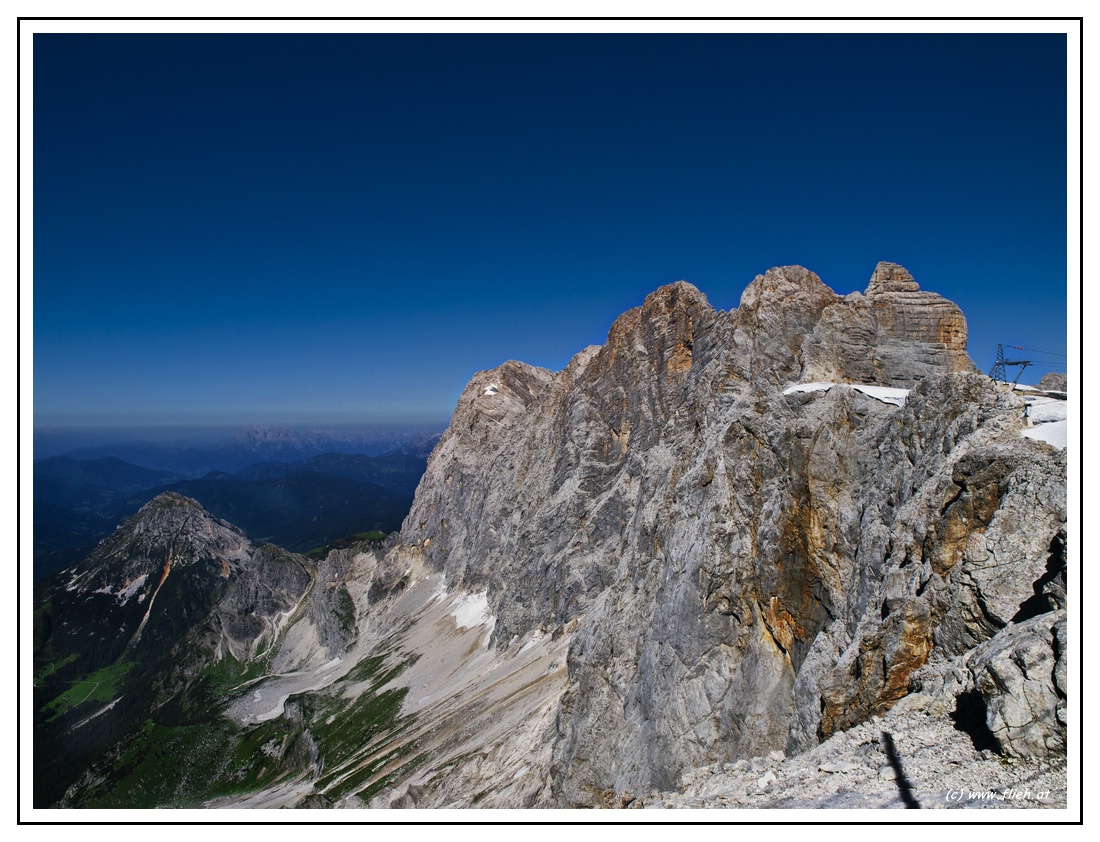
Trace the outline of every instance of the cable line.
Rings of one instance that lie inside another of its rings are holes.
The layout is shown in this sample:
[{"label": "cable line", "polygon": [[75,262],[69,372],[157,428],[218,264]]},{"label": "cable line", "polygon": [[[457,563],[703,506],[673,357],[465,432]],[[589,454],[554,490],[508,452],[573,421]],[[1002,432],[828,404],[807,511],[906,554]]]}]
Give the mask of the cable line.
[{"label": "cable line", "polygon": [[1028,351],[1032,353],[1039,353],[1062,357],[1066,357],[1068,355],[1055,352],[1040,351],[1040,350],[1025,348],[1021,346],[1016,345],[1012,345],[1007,347],[1009,347],[1014,349]]}]

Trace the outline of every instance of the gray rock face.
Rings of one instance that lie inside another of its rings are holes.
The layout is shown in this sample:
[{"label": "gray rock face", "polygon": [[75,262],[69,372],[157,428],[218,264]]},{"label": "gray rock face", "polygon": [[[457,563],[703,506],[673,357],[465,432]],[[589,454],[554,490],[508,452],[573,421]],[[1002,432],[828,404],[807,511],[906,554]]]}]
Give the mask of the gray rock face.
[{"label": "gray rock face", "polygon": [[1062,610],[1037,616],[1018,625],[1011,626],[1003,633],[977,647],[967,660],[974,684],[985,700],[987,712],[987,725],[1005,753],[1017,757],[1038,757],[1061,754],[1066,751],[1065,682],[1065,612]]},{"label": "gray rock face", "polygon": [[1038,384],[1038,388],[1045,390],[1064,392],[1067,391],[1067,377],[1065,373],[1048,372],[1042,376]]},{"label": "gray rock face", "polygon": [[[415,551],[428,567],[444,572],[447,588],[487,592],[499,649],[538,629],[574,628],[550,771],[555,801],[562,805],[598,803],[602,795],[674,788],[687,768],[781,751],[794,754],[888,709],[907,694],[921,667],[965,657],[974,647],[1012,630],[1029,613],[1057,606],[1059,580],[1047,570],[1065,519],[1065,455],[1017,435],[1023,423],[1022,401],[976,372],[965,352],[966,325],[957,306],[919,287],[899,265],[879,264],[864,295],[838,296],[801,266],[774,269],[750,283],[737,310],[717,313],[697,289],[682,282],[660,289],[615,322],[603,347],[585,349],[559,374],[513,362],[474,376],[460,399],[450,427],[433,453],[393,558]],[[847,387],[846,382],[912,389],[902,407]],[[1058,751],[1057,738],[1007,737],[1028,750]],[[842,385],[786,395],[785,386],[824,380]],[[400,583],[380,576],[383,590]]]}]

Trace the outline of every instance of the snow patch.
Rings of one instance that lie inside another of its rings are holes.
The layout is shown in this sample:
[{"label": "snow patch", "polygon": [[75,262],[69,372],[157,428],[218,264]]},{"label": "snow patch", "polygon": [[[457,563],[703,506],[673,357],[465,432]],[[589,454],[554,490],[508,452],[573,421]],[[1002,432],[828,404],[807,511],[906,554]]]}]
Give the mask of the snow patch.
[{"label": "snow patch", "polygon": [[[105,594],[109,596],[114,596],[119,604],[124,604],[140,590],[148,578],[148,574],[142,574],[133,581],[116,592],[108,585],[96,590],[95,593]],[[145,597],[143,593],[139,603]]]},{"label": "snow patch", "polygon": [[1068,416],[1068,402],[1054,398],[1044,398],[1040,397],[1031,399],[1028,402],[1030,409],[1029,414],[1034,425],[1066,420]]},{"label": "snow patch", "polygon": [[1057,448],[1066,449],[1068,439],[1068,403],[1064,400],[1043,396],[1027,398],[1027,413],[1033,426],[1027,427],[1021,430],[1021,435],[1031,439],[1046,442]]},{"label": "snow patch", "polygon": [[86,578],[91,575],[91,571],[86,572],[77,572],[73,573],[65,587],[67,592],[72,592],[78,590]]},{"label": "snow patch", "polygon": [[1066,449],[1068,438],[1067,420],[1061,420],[1041,424],[1021,431],[1021,435],[1031,439],[1046,442],[1057,448]]},{"label": "snow patch", "polygon": [[883,402],[897,406],[903,406],[909,393],[908,389],[867,385],[852,385],[852,388],[858,391]]},{"label": "snow patch", "polygon": [[445,578],[440,577],[438,581],[435,589],[429,598],[429,602],[434,603],[446,598],[448,596],[448,592],[446,586]]},{"label": "snow patch", "polygon": [[117,595],[119,602],[124,604],[139,590],[143,587],[147,579],[148,574],[142,574],[129,585],[120,591]]},{"label": "snow patch", "polygon": [[910,392],[909,389],[863,384],[841,384],[826,382],[814,382],[792,385],[783,391],[784,396],[796,393],[819,392],[826,392],[835,387],[847,389],[853,389],[880,401],[897,406],[903,406]]},{"label": "snow patch", "polygon": [[521,654],[533,648],[544,639],[548,636],[545,632],[540,629],[535,629],[530,635],[528,640],[522,645],[517,654]]},{"label": "snow patch", "polygon": [[462,594],[457,600],[451,615],[454,619],[458,628],[471,628],[481,625],[486,625],[491,622],[495,625],[495,617],[489,614],[487,598],[487,591],[476,594]]},{"label": "snow patch", "polygon": [[490,385],[484,390],[483,395],[495,395],[499,393],[498,387],[494,384]]},{"label": "snow patch", "polygon": [[788,395],[796,393],[819,392],[828,392],[835,384],[823,382],[813,382],[811,383],[797,384],[784,390],[783,394]]}]

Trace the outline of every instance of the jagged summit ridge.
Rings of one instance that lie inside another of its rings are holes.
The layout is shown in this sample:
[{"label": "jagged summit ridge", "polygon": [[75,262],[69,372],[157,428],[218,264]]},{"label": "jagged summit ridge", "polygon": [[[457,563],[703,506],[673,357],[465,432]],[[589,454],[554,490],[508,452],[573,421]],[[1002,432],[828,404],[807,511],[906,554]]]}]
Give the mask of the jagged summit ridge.
[{"label": "jagged summit ridge", "polygon": [[[825,381],[911,387],[924,378],[975,370],[964,351],[926,340],[940,310],[965,333],[965,321],[957,307],[934,293],[920,293],[912,306],[889,297],[914,294],[915,282],[902,266],[880,262],[868,285],[868,295],[837,296],[816,274],[800,266],[777,267],[754,279],[742,295],[739,308],[724,313],[714,309],[701,291],[683,280],[659,288],[613,322],[604,345],[585,349],[559,374],[514,361],[474,376],[460,398],[448,430],[437,447],[402,535],[420,535],[432,520],[419,517],[420,508],[452,510],[496,493],[498,484],[525,481],[543,473],[545,466],[516,460],[527,452],[579,454],[559,461],[554,476],[538,476],[548,488],[560,489],[548,502],[563,504],[542,524],[545,534],[557,535],[557,524],[587,517],[584,506],[561,493],[581,463],[589,463],[581,489],[603,477],[622,476],[631,459],[649,461],[662,458],[652,452],[668,434],[689,421],[701,435],[709,415],[723,416],[749,394],[772,394],[778,384]],[[446,548],[465,545],[469,529],[499,538],[508,528],[497,524],[467,524],[458,510],[451,517],[439,516],[442,532],[426,538],[436,543],[429,554],[461,582],[468,575],[471,587],[484,585],[487,573],[475,573]],[[533,600],[577,600],[569,584],[562,593],[542,586]],[[549,538],[549,550],[561,539]]]},{"label": "jagged summit ridge", "polygon": [[664,286],[647,296],[642,305],[624,313],[611,325],[606,344],[596,353],[585,352],[584,359],[614,369],[623,355],[642,360],[665,381],[717,362],[739,379],[795,383],[822,380],[909,388],[926,377],[949,372],[977,370],[966,353],[967,331],[965,317],[955,304],[932,292],[922,291],[910,273],[898,264],[883,262],[877,265],[864,292],[839,296],[814,273],[800,266],[776,267],[755,278],[744,290],[737,308],[727,312],[716,311],[702,292],[685,280]]},{"label": "jagged summit ridge", "polygon": [[[740,380],[752,381],[762,377],[774,382],[811,382],[819,380],[910,387],[924,378],[950,372],[976,370],[966,353],[966,321],[958,306],[934,293],[921,291],[909,272],[897,263],[878,263],[864,292],[840,297],[814,273],[800,266],[776,267],[755,278],[745,290],[736,309],[723,313],[712,308],[705,294],[684,280],[669,284],[648,295],[642,305],[625,312],[611,325],[605,345],[583,350],[566,370],[558,375],[514,361],[474,377],[460,401],[460,409],[476,404],[478,398],[498,398],[499,412],[477,403],[479,410],[501,419],[533,404],[547,387],[567,387],[591,364],[625,387],[645,385],[636,368],[654,372],[664,399],[675,397],[666,390],[680,383],[689,371],[719,364]],[[520,402],[511,405],[509,395]]]}]

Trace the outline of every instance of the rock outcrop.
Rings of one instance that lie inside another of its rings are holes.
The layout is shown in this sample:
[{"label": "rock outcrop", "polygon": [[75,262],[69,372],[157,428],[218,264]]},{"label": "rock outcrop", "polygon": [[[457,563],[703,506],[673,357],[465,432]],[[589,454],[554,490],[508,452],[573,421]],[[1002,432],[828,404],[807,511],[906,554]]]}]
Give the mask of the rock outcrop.
[{"label": "rock outcrop", "polygon": [[1053,757],[1007,757],[979,747],[945,715],[938,699],[916,691],[905,698],[884,715],[839,733],[803,753],[789,756],[777,751],[728,763],[715,763],[685,772],[676,791],[645,794],[628,802],[629,809],[902,809],[916,806],[923,809],[1064,809],[1067,805],[1065,766]]},{"label": "rock outcrop", "polygon": [[1064,373],[1052,372],[1048,372],[1041,377],[1039,383],[1037,384],[1039,389],[1044,390],[1062,392],[1067,392],[1067,375]]},{"label": "rock outcrop", "polygon": [[911,386],[928,376],[957,371],[975,371],[974,365],[966,354],[967,328],[964,316],[956,305],[934,293],[922,291],[907,270],[893,263],[879,263],[864,294],[856,293],[829,301],[821,311],[821,317],[811,330],[805,332],[804,346],[805,367],[801,374],[804,380],[831,380]]}]

